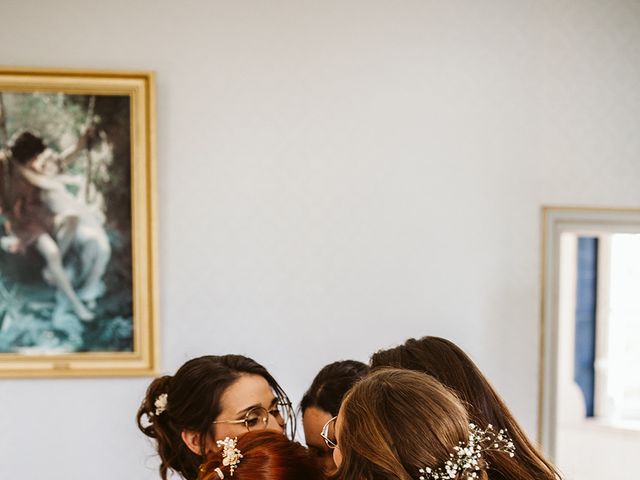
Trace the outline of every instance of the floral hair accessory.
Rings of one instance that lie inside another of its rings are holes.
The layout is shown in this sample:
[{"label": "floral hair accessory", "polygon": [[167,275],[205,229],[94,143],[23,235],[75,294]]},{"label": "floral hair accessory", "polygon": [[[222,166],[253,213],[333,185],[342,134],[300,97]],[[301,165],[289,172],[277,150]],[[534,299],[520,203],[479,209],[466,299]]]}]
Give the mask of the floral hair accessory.
[{"label": "floral hair accessory", "polygon": [[454,448],[454,452],[449,454],[449,458],[442,467],[435,469],[428,467],[421,468],[419,480],[443,480],[455,478],[462,473],[463,479],[470,480],[479,478],[477,472],[481,470],[481,460],[484,452],[490,451],[503,452],[513,457],[515,453],[515,447],[506,430],[501,428],[497,433],[490,423],[484,431],[471,422],[469,426],[469,438],[466,444],[461,442]]},{"label": "floral hair accessory", "polygon": [[[243,457],[240,450],[236,448],[237,438],[224,437],[226,439],[215,441],[218,446],[223,448],[222,455],[222,462],[223,466],[228,466],[230,471],[230,476],[233,476],[235,470]],[[215,470],[221,480],[224,479],[224,475],[221,469],[217,468]]]},{"label": "floral hair accessory", "polygon": [[168,403],[168,393],[164,393],[159,395],[156,399],[154,403],[155,409],[155,414],[156,416],[161,414],[166,410]]}]

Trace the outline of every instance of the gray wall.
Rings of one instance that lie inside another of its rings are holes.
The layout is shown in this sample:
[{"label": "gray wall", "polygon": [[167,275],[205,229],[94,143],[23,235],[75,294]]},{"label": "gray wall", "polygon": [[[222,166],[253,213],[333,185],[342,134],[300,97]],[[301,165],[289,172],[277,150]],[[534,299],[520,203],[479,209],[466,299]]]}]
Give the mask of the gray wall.
[{"label": "gray wall", "polygon": [[[296,402],[320,366],[332,360],[350,357],[365,360],[372,351],[412,336],[432,334],[450,337],[471,353],[530,432],[535,433],[538,377],[540,206],[544,204],[640,205],[640,50],[640,3],[633,1],[338,1],[51,1],[3,0],[0,10],[0,63],[8,65],[151,70],[157,71],[159,231],[162,371],[172,372],[187,358],[206,353],[238,352],[251,355],[271,369]],[[0,477],[4,479],[154,479],[157,464],[151,448],[134,426],[134,413],[149,379],[0,380]]]}]

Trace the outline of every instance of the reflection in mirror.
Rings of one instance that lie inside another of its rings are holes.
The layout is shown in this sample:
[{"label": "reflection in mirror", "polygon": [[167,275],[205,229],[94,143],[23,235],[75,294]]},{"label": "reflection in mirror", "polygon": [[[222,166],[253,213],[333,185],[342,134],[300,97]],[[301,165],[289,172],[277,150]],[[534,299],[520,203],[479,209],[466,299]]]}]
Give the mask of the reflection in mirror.
[{"label": "reflection in mirror", "polygon": [[630,478],[640,447],[640,210],[605,210],[569,208],[545,208],[543,219],[543,333],[540,426],[540,438],[544,449],[569,479]]}]

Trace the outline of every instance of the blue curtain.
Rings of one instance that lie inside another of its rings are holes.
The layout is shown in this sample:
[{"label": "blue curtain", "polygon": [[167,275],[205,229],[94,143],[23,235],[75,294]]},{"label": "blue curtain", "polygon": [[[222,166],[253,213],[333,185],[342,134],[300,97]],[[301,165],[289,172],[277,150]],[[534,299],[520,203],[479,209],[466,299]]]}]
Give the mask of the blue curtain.
[{"label": "blue curtain", "polygon": [[576,308],[575,341],[575,374],[574,379],[581,389],[584,396],[586,408],[586,417],[594,417],[594,394],[595,372],[594,366],[595,358],[596,324],[597,290],[598,238],[580,237],[578,241]]}]

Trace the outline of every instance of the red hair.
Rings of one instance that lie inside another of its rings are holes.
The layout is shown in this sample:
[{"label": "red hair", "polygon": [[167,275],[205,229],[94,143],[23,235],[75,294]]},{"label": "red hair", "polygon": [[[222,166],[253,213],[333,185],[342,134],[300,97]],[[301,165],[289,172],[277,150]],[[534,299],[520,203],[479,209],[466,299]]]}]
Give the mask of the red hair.
[{"label": "red hair", "polygon": [[219,474],[215,471],[218,467],[223,473],[226,480],[324,480],[321,468],[314,459],[302,445],[289,439],[281,433],[269,431],[262,431],[258,432],[249,432],[239,437],[236,447],[243,455],[231,478],[229,467],[223,466],[221,452],[210,453],[207,460],[200,468],[199,480],[220,480]]}]

